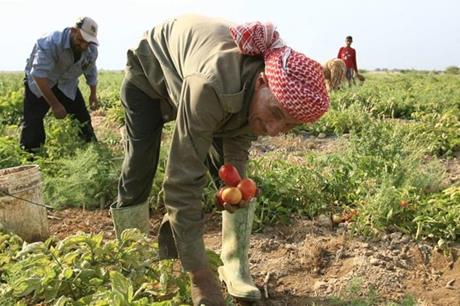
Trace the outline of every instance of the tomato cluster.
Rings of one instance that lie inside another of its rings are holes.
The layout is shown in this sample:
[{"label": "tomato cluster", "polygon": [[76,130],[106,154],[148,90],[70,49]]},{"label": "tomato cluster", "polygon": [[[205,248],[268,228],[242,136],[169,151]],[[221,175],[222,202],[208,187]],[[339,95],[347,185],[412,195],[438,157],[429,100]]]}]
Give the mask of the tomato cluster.
[{"label": "tomato cluster", "polygon": [[255,196],[257,189],[255,182],[252,179],[248,178],[241,179],[240,175],[235,167],[229,163],[225,163],[219,170],[219,175],[220,179],[224,182],[225,186],[220,189],[217,195],[217,200],[220,205],[227,203],[233,205],[238,205],[242,200],[247,201],[251,200]]}]

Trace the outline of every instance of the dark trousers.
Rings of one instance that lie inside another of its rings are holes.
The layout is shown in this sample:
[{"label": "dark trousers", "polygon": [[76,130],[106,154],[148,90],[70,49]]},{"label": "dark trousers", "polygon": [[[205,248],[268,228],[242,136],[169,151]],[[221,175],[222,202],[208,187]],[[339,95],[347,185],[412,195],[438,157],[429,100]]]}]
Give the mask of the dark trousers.
[{"label": "dark trousers", "polygon": [[[23,149],[32,152],[41,147],[45,142],[46,137],[43,120],[50,108],[44,97],[37,98],[34,93],[33,94],[25,82],[25,87],[23,111],[24,115],[22,124],[22,128],[20,138],[20,144]],[[79,135],[85,142],[96,141],[96,137],[91,123],[91,119],[88,111],[86,107],[85,102],[80,90],[78,88],[75,101],[65,96],[56,86],[51,89],[57,98],[64,107],[69,115],[70,114],[81,123]]]},{"label": "dark trousers", "polygon": [[118,192],[117,207],[136,205],[146,201],[150,193],[153,181],[158,165],[160,153],[161,138],[164,122],[160,107],[160,101],[151,98],[135,86],[129,82],[123,81],[121,92],[121,99],[124,109],[126,134],[124,146],[125,152],[118,188]]}]

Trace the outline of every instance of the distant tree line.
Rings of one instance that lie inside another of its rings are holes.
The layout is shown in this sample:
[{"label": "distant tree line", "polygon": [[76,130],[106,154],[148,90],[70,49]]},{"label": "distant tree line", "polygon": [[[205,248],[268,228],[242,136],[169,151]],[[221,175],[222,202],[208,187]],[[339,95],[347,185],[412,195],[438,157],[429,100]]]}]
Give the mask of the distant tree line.
[{"label": "distant tree line", "polygon": [[[416,73],[433,73],[437,74],[444,73],[449,74],[456,75],[460,74],[460,67],[454,66],[448,66],[444,71],[440,70],[427,70],[407,69],[399,69],[395,68],[391,69],[385,68],[377,68],[373,71],[380,72],[390,72],[409,73],[413,72]],[[361,73],[366,72],[368,71],[361,69],[360,70]]]}]

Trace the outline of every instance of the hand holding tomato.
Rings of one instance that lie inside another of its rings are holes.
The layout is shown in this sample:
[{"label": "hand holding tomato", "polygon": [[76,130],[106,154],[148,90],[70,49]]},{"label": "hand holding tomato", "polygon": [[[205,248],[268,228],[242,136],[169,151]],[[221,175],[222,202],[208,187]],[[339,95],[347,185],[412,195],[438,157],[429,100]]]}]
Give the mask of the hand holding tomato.
[{"label": "hand holding tomato", "polygon": [[221,210],[224,209],[231,213],[235,212],[239,208],[243,208],[248,206],[252,198],[256,196],[258,192],[256,184],[252,179],[248,178],[241,179],[241,178],[236,168],[228,163],[222,166],[219,170],[219,176],[226,186],[223,187],[215,194],[216,204]]}]

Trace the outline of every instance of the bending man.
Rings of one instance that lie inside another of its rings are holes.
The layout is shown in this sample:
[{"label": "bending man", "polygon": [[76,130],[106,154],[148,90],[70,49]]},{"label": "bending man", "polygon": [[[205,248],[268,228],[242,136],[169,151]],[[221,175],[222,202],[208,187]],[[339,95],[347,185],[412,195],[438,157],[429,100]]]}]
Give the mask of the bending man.
[{"label": "bending man", "polygon": [[92,109],[97,108],[97,98],[96,94],[97,78],[96,60],[98,55],[97,47],[98,43],[97,36],[98,27],[95,21],[88,17],[80,17],[72,27],[66,28],[62,31],[57,31],[38,39],[27,62],[25,72],[24,115],[20,140],[21,148],[34,153],[45,143],[45,132],[43,119],[50,108],[57,119],[65,118],[68,113],[72,114],[81,124],[80,136],[88,142],[96,139],[91,123],[91,119],[78,85],[78,79],[83,73],[91,90],[89,101]]},{"label": "bending man", "polygon": [[[244,178],[251,140],[260,135],[275,136],[305,122],[313,122],[326,112],[329,101],[320,64],[284,45],[272,24],[253,23],[237,26],[221,20],[197,16],[184,16],[161,24],[146,32],[136,48],[129,50],[125,77],[121,91],[125,113],[127,136],[125,157],[120,178],[118,200],[112,207],[112,214],[118,236],[124,228],[135,227],[148,231],[148,206],[146,202],[158,164],[162,129],[165,122],[176,119],[163,185],[167,213],[160,228],[159,245],[162,258],[178,257],[192,280],[192,298],[194,305],[224,305],[224,299],[209,267],[203,237],[202,191],[207,181],[207,170],[216,177],[219,168],[225,161],[234,164]],[[248,261],[248,247],[255,207],[253,203],[232,213],[223,211],[223,239],[221,257],[225,265],[218,270],[230,294],[240,299],[257,300],[261,294],[250,277]]]}]

